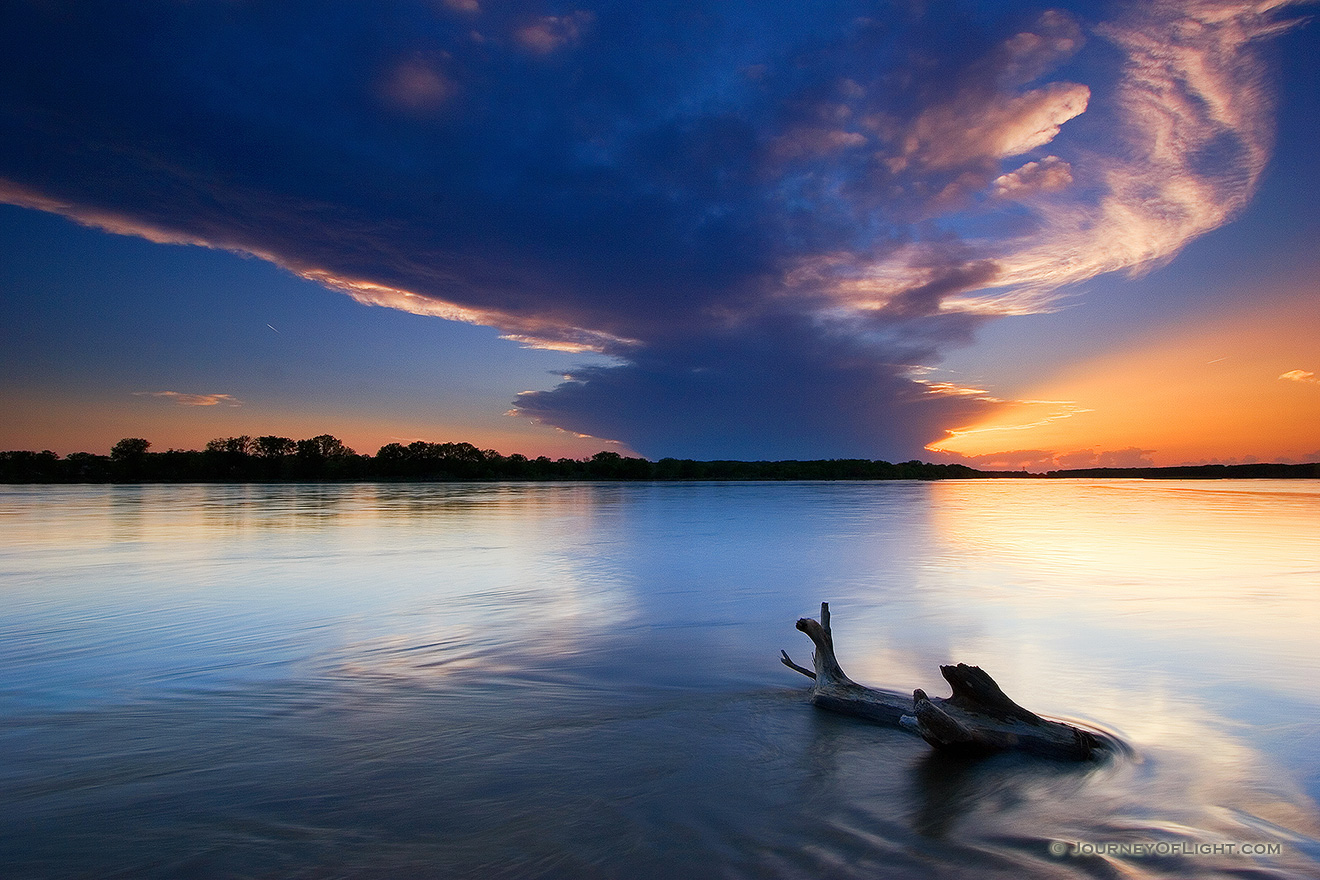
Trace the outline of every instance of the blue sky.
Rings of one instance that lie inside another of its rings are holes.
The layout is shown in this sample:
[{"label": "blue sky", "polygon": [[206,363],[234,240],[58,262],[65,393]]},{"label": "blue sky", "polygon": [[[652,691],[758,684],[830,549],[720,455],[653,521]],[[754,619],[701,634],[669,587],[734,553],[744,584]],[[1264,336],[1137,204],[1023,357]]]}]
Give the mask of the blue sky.
[{"label": "blue sky", "polygon": [[[660,458],[930,458],[1033,465],[1062,462],[1299,459],[1320,448],[1320,357],[1307,342],[1316,302],[1317,37],[1305,4],[1213,1],[1139,3],[822,3],[806,19],[789,3],[265,3],[4,2],[0,57],[0,225],[4,447],[103,451],[120,436],[145,435],[158,447],[198,447],[215,435],[335,433],[365,452],[393,440],[467,440],[508,453],[583,455],[605,447]],[[1224,316],[1267,340],[1229,381],[1143,374],[1197,413],[1262,426],[1257,442],[1244,427],[1219,443],[1157,431],[1127,385],[1096,386],[1085,364],[1132,351],[1130,384],[1158,350],[1214,337]],[[1052,394],[1051,436],[1032,437],[1035,415],[1043,388]]]}]

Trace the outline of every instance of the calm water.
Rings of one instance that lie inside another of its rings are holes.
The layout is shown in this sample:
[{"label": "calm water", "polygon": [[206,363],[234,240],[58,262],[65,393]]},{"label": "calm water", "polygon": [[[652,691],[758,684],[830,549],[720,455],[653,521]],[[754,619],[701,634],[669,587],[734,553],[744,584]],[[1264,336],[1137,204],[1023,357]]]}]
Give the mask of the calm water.
[{"label": "calm water", "polygon": [[[1320,485],[1313,482],[1050,482],[947,483],[0,487],[0,875],[18,877],[1320,877]],[[1073,766],[1011,756],[964,762],[935,755],[919,738],[813,710],[802,678],[777,663],[780,648],[808,663],[811,643],[792,626],[830,600],[841,664],[857,681],[944,694],[938,663],[979,663],[1022,705],[1115,732],[1132,750],[1096,765]],[[1165,854],[1072,853],[1077,843],[1160,845]]]}]

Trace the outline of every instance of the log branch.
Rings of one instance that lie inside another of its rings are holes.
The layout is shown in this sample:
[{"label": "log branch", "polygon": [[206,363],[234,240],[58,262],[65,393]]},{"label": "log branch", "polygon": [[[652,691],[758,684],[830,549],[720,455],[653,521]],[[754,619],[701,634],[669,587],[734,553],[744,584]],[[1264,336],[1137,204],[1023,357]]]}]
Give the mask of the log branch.
[{"label": "log branch", "polygon": [[1087,759],[1112,745],[1101,736],[1064,723],[1045,719],[1014,703],[991,677],[978,667],[962,664],[943,666],[939,669],[953,691],[949,698],[932,698],[919,688],[911,694],[862,686],[848,678],[837,661],[832,636],[828,603],[822,603],[820,621],[803,617],[795,626],[812,640],[814,673],[796,664],[781,650],[781,663],[813,679],[812,700],[815,706],[915,732],[936,749],[971,753],[1019,750],[1043,756],[1079,760]]},{"label": "log branch", "polygon": [[812,679],[816,679],[816,673],[797,664],[793,661],[785,651],[781,650],[781,662],[786,666]]}]

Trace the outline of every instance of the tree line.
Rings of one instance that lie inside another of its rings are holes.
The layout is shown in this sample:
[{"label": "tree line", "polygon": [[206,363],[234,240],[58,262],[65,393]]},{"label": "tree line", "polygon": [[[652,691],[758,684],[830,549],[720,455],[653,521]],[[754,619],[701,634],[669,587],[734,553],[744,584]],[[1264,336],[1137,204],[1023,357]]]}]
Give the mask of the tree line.
[{"label": "tree line", "polygon": [[733,481],[771,480],[927,480],[1001,477],[1194,479],[1320,478],[1320,464],[1261,464],[1059,470],[1037,475],[1019,471],[981,471],[963,465],[852,459],[752,461],[661,458],[658,462],[605,451],[580,459],[505,455],[464,442],[385,444],[373,456],[359,454],[331,434],[299,440],[271,435],[215,438],[201,450],[150,451],[151,443],[144,438],[125,438],[116,443],[108,456],[81,452],[62,457],[51,451],[0,451],[0,483],[225,482],[396,480],[710,480]]},{"label": "tree line", "polygon": [[209,482],[267,482],[317,480],[743,480],[867,480],[968,478],[992,475],[965,466],[928,464],[915,460],[898,464],[860,459],[792,461],[703,461],[669,458],[656,461],[605,451],[580,459],[505,455],[464,442],[385,444],[373,456],[359,454],[332,435],[324,434],[301,440],[270,435],[217,438],[208,442],[203,450],[150,451],[152,443],[142,438],[125,438],[116,443],[108,456],[79,451],[62,457],[53,452],[0,451],[0,483]]}]

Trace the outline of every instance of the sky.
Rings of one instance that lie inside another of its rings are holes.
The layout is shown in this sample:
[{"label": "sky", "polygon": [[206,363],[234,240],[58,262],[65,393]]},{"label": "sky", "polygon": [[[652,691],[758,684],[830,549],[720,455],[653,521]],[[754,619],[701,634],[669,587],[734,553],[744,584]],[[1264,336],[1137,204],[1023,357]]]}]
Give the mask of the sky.
[{"label": "sky", "polygon": [[362,453],[391,442],[464,441],[505,453],[579,457],[606,449],[658,459],[914,458],[1000,468],[1320,460],[1320,34],[1312,5],[1288,0],[1142,0],[1138,2],[817,2],[675,2],[172,0],[0,0],[0,448],[104,452],[122,436],[144,436],[157,448],[199,448],[215,436],[335,434]]}]

